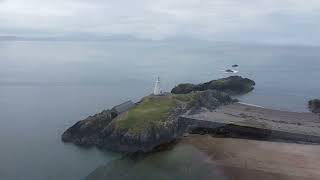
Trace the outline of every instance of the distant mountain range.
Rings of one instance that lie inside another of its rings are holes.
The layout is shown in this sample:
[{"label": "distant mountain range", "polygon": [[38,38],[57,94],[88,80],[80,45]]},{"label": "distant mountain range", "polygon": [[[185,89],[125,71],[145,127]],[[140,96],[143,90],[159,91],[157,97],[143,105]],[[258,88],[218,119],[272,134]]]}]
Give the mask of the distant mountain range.
[{"label": "distant mountain range", "polygon": [[129,41],[134,42],[151,42],[155,41],[166,42],[194,43],[212,43],[212,42],[220,44],[229,44],[245,46],[276,46],[297,46],[302,47],[300,46],[313,47],[319,47],[319,44],[312,44],[280,43],[273,43],[261,41],[262,42],[256,41],[239,41],[217,40],[203,39],[199,39],[183,36],[168,37],[168,38],[156,40],[145,38],[139,38],[134,36],[128,35],[118,35],[120,34],[103,35],[81,34],[71,34],[52,36],[29,36],[7,35],[0,35],[0,42],[3,41],[49,41],[53,42],[66,41],[89,41],[100,42],[113,41],[122,42],[120,41],[127,42]]},{"label": "distant mountain range", "polygon": [[137,41],[137,40],[141,41],[144,39],[140,39],[132,36],[124,35],[117,35],[103,36],[83,35],[79,35],[73,36],[75,35],[67,36],[48,36],[36,37],[16,36],[1,36],[0,34],[0,41]]},{"label": "distant mountain range", "polygon": [[[4,35],[0,35],[0,41],[152,41],[181,42],[199,42],[197,41],[203,42],[208,40],[191,38],[189,37],[181,36],[171,37],[159,40],[154,40],[150,39],[140,38],[134,36],[128,35],[107,35],[103,36],[103,35],[81,34],[66,34],[68,35],[48,36],[26,36]],[[217,42],[225,42],[223,41],[214,41]]]}]

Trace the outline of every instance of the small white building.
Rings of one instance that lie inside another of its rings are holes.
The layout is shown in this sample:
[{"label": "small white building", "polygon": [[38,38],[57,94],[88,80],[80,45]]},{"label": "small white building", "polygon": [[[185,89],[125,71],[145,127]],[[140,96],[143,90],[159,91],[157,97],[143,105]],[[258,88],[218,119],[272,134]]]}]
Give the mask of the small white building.
[{"label": "small white building", "polygon": [[161,95],[162,93],[161,87],[160,84],[160,77],[157,77],[156,81],[155,82],[154,88],[153,95]]}]

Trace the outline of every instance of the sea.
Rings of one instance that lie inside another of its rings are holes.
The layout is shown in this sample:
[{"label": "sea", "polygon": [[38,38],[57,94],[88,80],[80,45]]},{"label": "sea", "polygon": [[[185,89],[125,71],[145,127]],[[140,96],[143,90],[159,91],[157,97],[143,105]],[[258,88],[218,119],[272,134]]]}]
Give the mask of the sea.
[{"label": "sea", "polygon": [[[238,75],[252,79],[256,82],[255,90],[243,96],[238,97],[240,101],[268,108],[300,112],[307,112],[307,101],[314,98],[320,98],[320,47],[291,45],[249,44],[227,42],[189,41],[137,41],[114,40],[110,41],[69,41],[0,41],[0,180],[79,180],[88,178],[101,167],[112,166],[112,162],[119,161],[123,156],[117,153],[90,148],[81,148],[71,144],[64,144],[61,140],[61,134],[69,127],[80,120],[128,100],[136,101],[152,92],[155,79],[160,76],[162,91],[169,91],[176,85],[180,83],[200,83],[233,75]],[[156,174],[166,166],[164,162],[169,158],[165,154],[153,157],[163,166],[153,165],[141,170]],[[226,73],[225,69],[233,69],[237,73]],[[122,165],[118,164],[116,169],[121,170]],[[128,168],[129,164],[125,162],[124,169]],[[240,67],[232,67],[235,63]]]}]

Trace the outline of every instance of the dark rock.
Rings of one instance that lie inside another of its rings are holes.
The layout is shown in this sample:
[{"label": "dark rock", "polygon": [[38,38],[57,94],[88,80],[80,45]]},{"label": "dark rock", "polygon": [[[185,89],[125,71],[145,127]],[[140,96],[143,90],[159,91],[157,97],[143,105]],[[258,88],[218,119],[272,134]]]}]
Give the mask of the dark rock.
[{"label": "dark rock", "polygon": [[309,110],[314,113],[320,113],[320,100],[318,99],[313,99],[315,100],[310,100],[308,103]]},{"label": "dark rock", "polygon": [[[151,126],[145,129],[141,132],[137,134],[124,129],[120,129],[116,127],[114,121],[101,133],[101,137],[102,141],[99,145],[99,147],[119,152],[130,153],[135,153],[140,152],[144,153],[153,151],[159,146],[163,144],[167,144],[174,141],[181,134],[178,128],[177,119],[171,119],[164,122],[156,127],[155,126]],[[175,117],[176,118],[179,116]]]},{"label": "dark rock", "polygon": [[225,72],[232,73],[234,73],[234,70],[228,69],[226,70],[225,71]]},{"label": "dark rock", "polygon": [[221,92],[214,90],[205,90],[207,91],[203,91],[200,93],[199,94],[190,110],[189,114],[192,114],[197,113],[204,109],[211,110],[213,110],[222,105],[225,105],[233,103],[237,101],[238,100],[233,99],[226,93]]},{"label": "dark rock", "polygon": [[198,86],[193,84],[187,83],[183,83],[185,84],[180,84],[172,89],[171,93],[178,94],[186,94],[196,90],[199,86],[198,84]]},{"label": "dark rock", "polygon": [[65,131],[62,135],[62,141],[65,142],[72,142],[78,145],[86,146],[97,145],[99,144],[100,138],[100,134],[105,127],[111,122],[112,118],[111,112],[109,110],[105,110],[93,116],[91,116],[85,119],[78,122],[74,125]]},{"label": "dark rock", "polygon": [[229,77],[216,80],[215,80],[201,84],[196,85],[192,84],[181,84],[172,89],[171,93],[178,94],[185,94],[189,93],[193,91],[202,91],[212,89],[210,90],[215,90],[227,93],[231,95],[239,95],[247,93],[253,90],[255,85],[254,81],[247,78],[243,78],[240,76],[231,76]]},{"label": "dark rock", "polygon": [[231,66],[233,67],[238,67],[240,65],[235,64],[233,65]]}]

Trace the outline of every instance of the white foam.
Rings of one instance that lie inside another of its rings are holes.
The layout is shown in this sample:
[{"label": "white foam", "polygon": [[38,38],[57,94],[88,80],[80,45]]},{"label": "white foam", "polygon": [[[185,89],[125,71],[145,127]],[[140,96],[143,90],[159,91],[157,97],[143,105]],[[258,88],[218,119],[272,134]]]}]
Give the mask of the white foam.
[{"label": "white foam", "polygon": [[253,104],[246,103],[242,102],[237,102],[240,104],[251,106],[256,107],[263,108],[265,107],[261,106]]},{"label": "white foam", "polygon": [[234,74],[239,72],[239,71],[231,69],[233,72],[226,72],[226,70],[220,70],[222,71],[229,74]]}]

